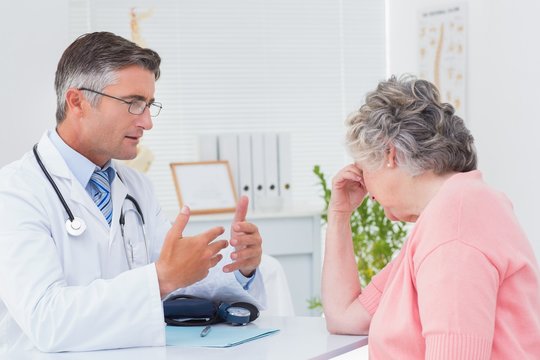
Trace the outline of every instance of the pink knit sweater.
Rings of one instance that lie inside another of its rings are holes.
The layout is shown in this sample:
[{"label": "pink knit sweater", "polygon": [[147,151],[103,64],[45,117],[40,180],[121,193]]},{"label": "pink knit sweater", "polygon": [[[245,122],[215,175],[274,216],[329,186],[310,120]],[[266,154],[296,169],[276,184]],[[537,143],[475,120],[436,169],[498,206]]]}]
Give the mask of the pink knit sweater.
[{"label": "pink knit sweater", "polygon": [[540,359],[540,272],[533,251],[514,214],[510,203],[505,196],[487,187],[478,171],[458,174],[447,180],[438,193],[424,210],[399,255],[378,274],[359,296],[359,300],[373,316],[369,334],[370,359]]}]

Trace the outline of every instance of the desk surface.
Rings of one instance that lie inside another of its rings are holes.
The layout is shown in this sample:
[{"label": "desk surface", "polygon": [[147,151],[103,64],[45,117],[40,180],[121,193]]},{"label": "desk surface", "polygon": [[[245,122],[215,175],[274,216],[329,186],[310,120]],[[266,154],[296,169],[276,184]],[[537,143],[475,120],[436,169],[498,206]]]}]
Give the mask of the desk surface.
[{"label": "desk surface", "polygon": [[327,332],[324,319],[320,317],[269,317],[256,320],[253,324],[263,328],[280,328],[279,332],[266,337],[228,348],[167,347],[157,347],[125,349],[91,352],[46,354],[34,351],[16,355],[18,359],[46,359],[51,360],[66,359],[83,360],[90,359],[121,360],[147,359],[158,360],[183,359],[218,359],[222,360],[227,359],[239,360],[244,359],[328,359],[361,347],[367,344],[367,336],[355,336],[331,335]]}]

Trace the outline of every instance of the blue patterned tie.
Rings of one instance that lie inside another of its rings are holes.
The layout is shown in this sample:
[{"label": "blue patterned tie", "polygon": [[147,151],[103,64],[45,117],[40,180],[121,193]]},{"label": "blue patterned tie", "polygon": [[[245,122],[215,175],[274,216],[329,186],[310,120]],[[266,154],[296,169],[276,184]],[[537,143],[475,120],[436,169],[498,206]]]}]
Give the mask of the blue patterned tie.
[{"label": "blue patterned tie", "polygon": [[93,199],[97,206],[103,214],[109,225],[111,225],[112,215],[112,205],[109,180],[107,172],[103,170],[101,171],[95,170],[91,177],[90,182],[93,186],[95,190],[93,197]]}]

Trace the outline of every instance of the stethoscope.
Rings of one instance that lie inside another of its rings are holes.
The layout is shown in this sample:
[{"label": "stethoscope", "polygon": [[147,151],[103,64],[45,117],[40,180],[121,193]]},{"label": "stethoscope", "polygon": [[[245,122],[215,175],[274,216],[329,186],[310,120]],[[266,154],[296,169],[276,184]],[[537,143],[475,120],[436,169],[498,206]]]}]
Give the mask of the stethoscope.
[{"label": "stethoscope", "polygon": [[[80,236],[86,229],[86,224],[81,218],[75,217],[66,202],[63,196],[46,168],[39,155],[37,148],[38,144],[35,144],[33,148],[33,152],[38,164],[48,180],[65,210],[68,216],[65,225],[67,233],[73,236]],[[126,243],[125,230],[125,214],[123,210],[121,210],[119,220],[121,235],[123,240],[126,258],[129,267],[132,268],[134,261],[134,250],[133,243],[129,239]],[[140,219],[146,254],[146,263],[149,264],[149,256],[144,217],[140,206],[134,197],[128,194],[127,194],[125,199],[130,201],[133,205],[135,209],[130,211],[134,211]],[[131,251],[131,256],[128,255],[128,244]],[[116,173],[121,181],[122,180],[118,172]]]}]

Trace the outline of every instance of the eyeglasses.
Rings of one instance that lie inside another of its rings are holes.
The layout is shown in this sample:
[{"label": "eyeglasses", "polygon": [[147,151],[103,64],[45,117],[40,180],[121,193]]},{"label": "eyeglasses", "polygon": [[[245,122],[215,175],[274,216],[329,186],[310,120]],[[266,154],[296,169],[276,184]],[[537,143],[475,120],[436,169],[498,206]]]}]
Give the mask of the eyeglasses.
[{"label": "eyeglasses", "polygon": [[107,97],[117,100],[129,105],[128,112],[134,115],[141,115],[145,110],[148,106],[151,116],[154,117],[158,116],[162,108],[162,104],[160,102],[156,102],[146,103],[145,101],[137,99],[130,101],[103,93],[91,89],[85,88],[79,88],[78,90],[88,91]]}]

